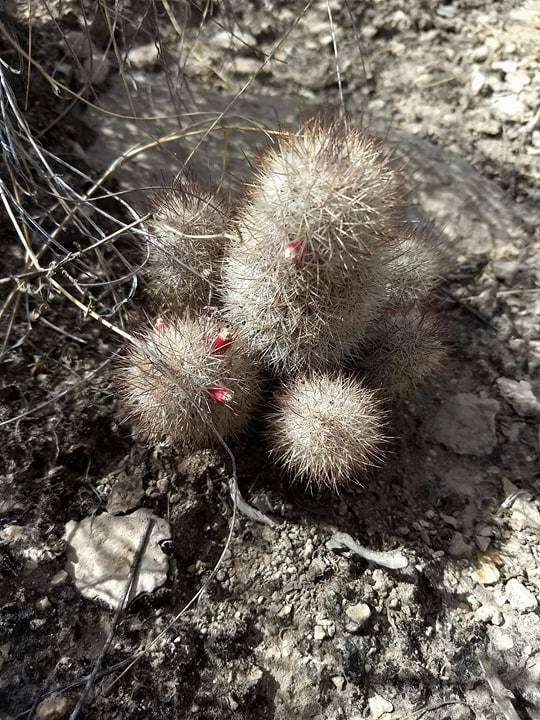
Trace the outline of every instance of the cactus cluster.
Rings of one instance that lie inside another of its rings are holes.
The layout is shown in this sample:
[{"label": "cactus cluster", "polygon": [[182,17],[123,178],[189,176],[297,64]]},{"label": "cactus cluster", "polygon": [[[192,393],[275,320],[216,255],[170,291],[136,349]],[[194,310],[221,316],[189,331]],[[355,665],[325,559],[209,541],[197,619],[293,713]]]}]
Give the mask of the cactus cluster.
[{"label": "cactus cluster", "polygon": [[436,236],[431,227],[408,220],[406,180],[392,153],[382,142],[345,121],[313,119],[298,132],[286,132],[260,156],[241,200],[235,205],[191,182],[156,197],[146,240],[146,284],[153,311],[163,317],[142,334],[126,354],[118,374],[120,394],[138,432],[149,441],[166,440],[184,450],[195,450],[241,434],[255,414],[266,414],[264,425],[272,456],[294,477],[311,484],[337,486],[356,480],[381,456],[385,440],[384,403],[410,395],[441,366],[444,352],[430,297],[441,272]]}]

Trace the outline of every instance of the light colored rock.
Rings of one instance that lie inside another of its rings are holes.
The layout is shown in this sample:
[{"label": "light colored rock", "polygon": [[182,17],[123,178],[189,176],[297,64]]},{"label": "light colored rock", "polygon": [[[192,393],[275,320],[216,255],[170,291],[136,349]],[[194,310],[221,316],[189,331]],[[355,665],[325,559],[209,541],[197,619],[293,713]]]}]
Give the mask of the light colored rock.
[{"label": "light colored rock", "polygon": [[529,493],[523,493],[514,499],[511,505],[510,512],[510,523],[512,527],[517,530],[522,530],[526,528],[532,529],[538,531],[540,530],[540,512],[537,505],[533,500]]},{"label": "light colored rock", "polygon": [[510,650],[514,647],[514,643],[513,639],[510,634],[509,634],[500,628],[495,627],[490,629],[489,635],[492,643],[495,649],[501,652],[506,652]]},{"label": "light colored rock", "polygon": [[375,695],[369,698],[368,703],[371,715],[374,720],[376,720],[386,714],[393,712],[394,707],[393,704],[380,695]]},{"label": "light colored rock", "polygon": [[527,73],[521,72],[512,72],[507,74],[506,79],[506,83],[511,91],[515,93],[519,93],[527,86],[531,83],[531,78]]},{"label": "light colored rock", "polygon": [[517,62],[510,60],[499,60],[492,63],[492,67],[494,70],[498,70],[506,74],[518,71],[517,70]]},{"label": "light colored rock", "polygon": [[50,583],[53,586],[58,586],[63,584],[67,581],[68,577],[68,573],[64,570],[60,570],[51,578]]},{"label": "light colored rock", "polygon": [[52,559],[53,555],[49,548],[45,545],[36,526],[31,524],[25,525],[20,525],[12,524],[0,529],[0,540],[10,543],[10,549],[15,557],[24,564],[24,571],[30,571],[35,570],[39,565]]},{"label": "light colored rock", "polygon": [[497,626],[501,624],[503,620],[503,616],[499,609],[492,605],[482,605],[474,612],[475,619],[481,622],[487,623],[491,623]]},{"label": "light colored rock", "polygon": [[439,16],[449,19],[453,18],[458,14],[458,9],[453,5],[449,5],[442,4],[437,7],[436,11]]},{"label": "light colored rock", "polygon": [[505,590],[506,599],[512,607],[519,612],[536,609],[538,606],[538,601],[534,594],[519,581],[515,578],[512,578],[506,583]]},{"label": "light colored rock", "polygon": [[81,594],[92,600],[99,600],[114,608],[118,606],[124,594],[135,556],[140,548],[150,520],[154,524],[140,562],[139,569],[129,596],[129,600],[144,592],[151,592],[167,581],[168,559],[159,546],[159,542],[171,538],[169,523],[145,509],[141,509],[127,516],[120,517],[104,513],[96,517],[85,518],[80,522],[71,521],[66,524],[65,537],[68,544],[68,561],[67,568]]},{"label": "light colored rock", "polygon": [[159,58],[159,52],[156,43],[152,42],[147,44],[132,48],[128,52],[126,58],[126,63],[137,69],[146,69],[154,67],[157,63]]},{"label": "light colored rock", "polygon": [[492,262],[492,268],[495,275],[498,279],[502,280],[509,285],[511,285],[519,269],[519,263],[515,260],[496,260]]},{"label": "light colored rock", "polygon": [[281,609],[278,614],[279,617],[284,618],[289,617],[292,613],[292,606],[288,604],[285,604]]},{"label": "light colored rock", "polygon": [[471,393],[462,393],[448,399],[441,407],[433,420],[431,431],[435,439],[458,454],[480,456],[489,455],[495,447],[497,442],[495,426],[495,417],[500,408],[499,402],[492,399],[485,399]]},{"label": "light colored rock", "polygon": [[483,558],[479,560],[477,569],[471,574],[474,581],[480,584],[487,585],[495,584],[500,578],[500,574],[496,566],[489,560]]},{"label": "light colored rock", "polygon": [[62,720],[66,718],[72,703],[63,694],[59,693],[60,694],[53,694],[44,699],[38,706],[35,712],[35,716],[36,720]]},{"label": "light colored rock", "polygon": [[520,381],[515,381],[511,379],[502,377],[497,380],[497,385],[499,389],[501,396],[511,404],[517,414],[523,417],[536,417],[540,416],[540,403],[534,393],[530,382],[524,380]]},{"label": "light colored rock", "polygon": [[515,93],[510,93],[506,94],[498,94],[494,95],[491,101],[492,110],[496,116],[503,120],[515,122],[524,122],[528,119],[529,111],[527,106],[523,100]]},{"label": "light colored rock", "polygon": [[471,79],[471,93],[474,95],[478,95],[481,91],[485,85],[487,79],[485,74],[479,69],[475,69],[472,74]]},{"label": "light colored rock", "polygon": [[355,623],[359,628],[366,624],[371,616],[371,610],[368,604],[360,602],[354,605],[350,606],[346,608],[345,612],[349,619]]},{"label": "light colored rock", "polygon": [[324,627],[320,625],[316,625],[314,629],[314,640],[319,641],[321,641],[327,638],[327,629]]},{"label": "light colored rock", "polygon": [[338,676],[333,676],[331,679],[333,684],[338,691],[343,691],[346,685],[346,681],[344,677],[340,675],[336,675]]}]

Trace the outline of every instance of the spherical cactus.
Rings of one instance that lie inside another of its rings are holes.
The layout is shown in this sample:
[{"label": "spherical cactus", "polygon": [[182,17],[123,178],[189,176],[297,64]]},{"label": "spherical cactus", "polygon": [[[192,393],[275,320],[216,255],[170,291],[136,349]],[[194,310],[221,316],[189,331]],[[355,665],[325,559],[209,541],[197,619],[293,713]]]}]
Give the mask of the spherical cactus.
[{"label": "spherical cactus", "polygon": [[381,247],[386,247],[405,219],[406,203],[403,178],[396,168],[390,151],[378,140],[340,120],[328,122],[316,117],[308,123],[297,133],[284,134],[272,148],[261,158],[255,179],[251,184],[251,203],[257,215],[267,217],[280,232],[268,240],[274,253],[282,252],[302,262],[305,271],[309,268],[320,279],[326,265],[332,269],[331,277],[343,269],[348,275],[352,268]]},{"label": "spherical cactus", "polygon": [[311,287],[300,282],[298,270],[293,260],[288,258],[268,259],[256,258],[249,253],[248,243],[244,243],[232,249],[225,263],[224,312],[228,322],[256,355],[275,372],[286,374],[333,367],[340,362],[361,327],[367,324],[378,304],[384,299],[383,286],[374,282],[374,275],[367,273],[363,281],[358,277],[352,282],[336,286]]},{"label": "spherical cactus", "polygon": [[439,237],[432,226],[423,223],[405,227],[399,237],[399,241],[396,247],[391,250],[388,256],[387,273],[387,299],[388,305],[397,308],[411,306],[426,299],[437,284],[441,276],[443,263]]},{"label": "spherical cactus", "polygon": [[358,381],[340,374],[317,373],[295,379],[276,397],[276,411],[270,419],[270,437],[273,455],[294,477],[316,486],[327,485],[337,489],[345,483],[356,480],[367,468],[379,459],[384,440],[383,413],[374,392],[368,389]]},{"label": "spherical cactus", "polygon": [[434,314],[417,307],[411,310],[390,311],[373,323],[367,332],[359,349],[359,366],[372,386],[379,388],[388,396],[396,399],[409,397],[433,376],[443,365],[445,352],[440,323]]},{"label": "spherical cactus", "polygon": [[259,399],[259,376],[256,368],[235,339],[214,319],[187,319],[173,321],[161,320],[129,350],[117,374],[120,393],[127,413],[139,435],[149,441],[167,441],[186,451],[219,445],[224,438],[237,435],[246,427]]},{"label": "spherical cactus", "polygon": [[165,191],[157,195],[153,202],[153,216],[148,224],[147,247],[148,258],[145,267],[149,294],[160,305],[179,313],[185,310],[200,310],[213,302],[222,259],[227,242],[223,235],[227,232],[229,220],[227,207],[217,193],[203,190],[193,181],[184,186]]},{"label": "spherical cactus", "polygon": [[405,217],[405,196],[401,175],[392,166],[390,154],[377,141],[340,123],[324,124],[314,120],[298,134],[288,136],[261,161],[261,167],[252,185],[251,199],[238,220],[238,242],[232,243],[224,264],[223,279],[223,298],[226,316],[254,351],[260,354],[272,369],[287,373],[330,367],[340,361],[350,342],[359,335],[384,298],[384,264]]}]

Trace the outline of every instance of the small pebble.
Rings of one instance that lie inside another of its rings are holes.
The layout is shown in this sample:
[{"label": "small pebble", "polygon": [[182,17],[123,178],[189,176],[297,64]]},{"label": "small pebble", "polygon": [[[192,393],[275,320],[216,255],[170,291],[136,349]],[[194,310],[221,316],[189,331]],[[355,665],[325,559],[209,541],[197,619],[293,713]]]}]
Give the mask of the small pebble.
[{"label": "small pebble", "polygon": [[479,562],[477,569],[472,573],[473,580],[478,583],[484,585],[488,585],[495,584],[500,578],[500,574],[496,566],[489,560],[482,559]]},{"label": "small pebble", "polygon": [[538,602],[534,594],[519,581],[515,578],[511,578],[506,584],[505,591],[506,599],[513,608],[519,612],[522,612],[536,609],[538,606]]},{"label": "small pebble", "polygon": [[64,584],[68,578],[68,574],[66,570],[62,570],[58,572],[51,578],[50,583],[52,586],[56,586]]},{"label": "small pebble", "polygon": [[370,606],[363,602],[353,605],[346,608],[345,612],[349,619],[359,628],[366,624],[371,616],[371,611]]},{"label": "small pebble", "polygon": [[292,606],[288,604],[285,604],[281,609],[278,614],[279,617],[284,618],[285,618],[291,615],[292,611]]},{"label": "small pebble", "polygon": [[371,717],[376,720],[386,714],[393,712],[394,708],[393,704],[381,696],[379,695],[375,695],[369,698],[368,703],[370,709]]}]

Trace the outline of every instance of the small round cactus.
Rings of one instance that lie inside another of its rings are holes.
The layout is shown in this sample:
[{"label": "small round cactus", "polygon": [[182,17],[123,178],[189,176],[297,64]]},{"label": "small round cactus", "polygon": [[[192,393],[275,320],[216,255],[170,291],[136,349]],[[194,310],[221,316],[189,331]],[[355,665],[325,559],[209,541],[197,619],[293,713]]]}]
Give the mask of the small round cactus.
[{"label": "small round cactus", "polygon": [[316,486],[327,485],[337,489],[345,483],[353,481],[379,458],[384,440],[383,413],[374,392],[368,389],[359,381],[341,374],[316,373],[294,379],[276,398],[276,412],[270,417],[270,437],[272,445],[272,452],[280,463],[297,478]]},{"label": "small round cactus", "polygon": [[246,243],[232,248],[225,265],[224,313],[228,321],[251,350],[273,371],[289,375],[299,372],[333,367],[341,361],[348,349],[383,300],[382,285],[376,283],[374,274],[366,273],[362,280],[359,273],[352,282],[312,289],[301,282],[293,260],[282,257],[278,259],[254,259],[248,252]]},{"label": "small round cactus", "polygon": [[[406,205],[403,178],[395,166],[391,153],[383,144],[366,133],[339,120],[327,122],[321,119],[312,119],[297,133],[285,134],[261,159],[256,176],[251,184],[251,204],[259,215],[266,215],[280,231],[272,240],[272,251],[292,255],[306,266],[328,266],[333,276],[342,269],[349,273],[355,265],[381,247],[385,248],[404,220]],[[318,267],[318,278],[325,271]]]},{"label": "small round cactus", "polygon": [[434,314],[417,307],[410,310],[390,311],[373,323],[363,340],[359,352],[359,365],[372,386],[379,388],[390,397],[396,399],[409,397],[431,378],[443,365],[445,354],[440,323]]},{"label": "small round cactus", "polygon": [[153,215],[148,225],[147,246],[148,258],[145,268],[149,293],[156,301],[159,306],[164,306],[176,312],[199,310],[212,304],[220,271],[222,259],[227,243],[224,237],[228,227],[228,209],[217,193],[203,190],[193,181],[184,186],[171,189],[158,194],[153,201]]},{"label": "small round cactus", "polygon": [[147,440],[168,442],[189,451],[218,445],[224,438],[237,435],[246,427],[259,399],[259,375],[257,369],[225,327],[221,326],[216,320],[203,318],[191,319],[169,321],[160,319],[127,354],[117,375],[121,397],[137,432]]},{"label": "small round cactus", "polygon": [[395,308],[411,306],[426,299],[433,290],[441,277],[443,260],[441,255],[439,238],[432,226],[425,223],[405,227],[400,235],[398,244],[390,253],[387,268],[387,304]]}]

